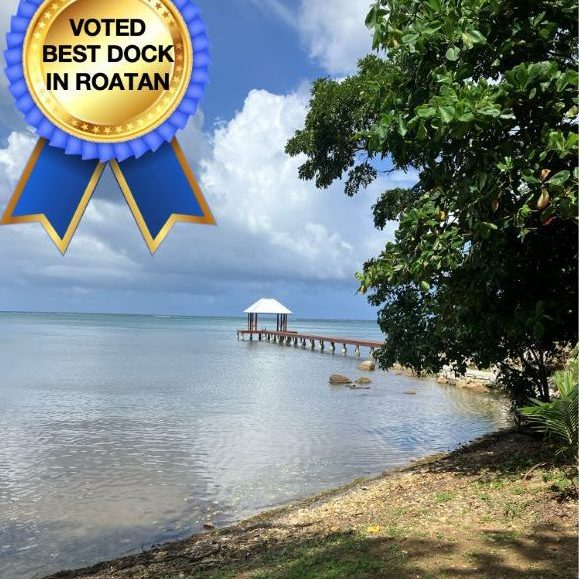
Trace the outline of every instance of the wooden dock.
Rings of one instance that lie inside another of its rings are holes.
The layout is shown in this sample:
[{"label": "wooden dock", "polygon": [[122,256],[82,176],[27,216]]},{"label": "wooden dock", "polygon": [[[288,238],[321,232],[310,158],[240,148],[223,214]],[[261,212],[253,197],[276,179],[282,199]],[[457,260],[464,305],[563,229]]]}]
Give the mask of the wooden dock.
[{"label": "wooden dock", "polygon": [[237,330],[237,338],[244,340],[246,336],[250,340],[265,341],[283,344],[290,346],[306,348],[313,350],[317,347],[321,352],[325,351],[327,345],[328,350],[333,353],[336,351],[336,345],[342,345],[341,353],[346,356],[348,352],[348,346],[354,346],[354,355],[358,357],[361,355],[360,347],[368,348],[370,357],[372,357],[375,349],[382,347],[383,342],[362,340],[361,339],[303,334],[297,332],[260,329],[254,329],[250,330]]}]

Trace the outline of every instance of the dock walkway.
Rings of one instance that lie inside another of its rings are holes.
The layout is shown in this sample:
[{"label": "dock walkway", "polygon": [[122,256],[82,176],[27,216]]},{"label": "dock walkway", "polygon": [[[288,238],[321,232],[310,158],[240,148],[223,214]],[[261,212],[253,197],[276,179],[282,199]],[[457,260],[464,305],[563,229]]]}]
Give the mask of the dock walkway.
[{"label": "dock walkway", "polygon": [[251,340],[255,338],[259,341],[264,341],[282,343],[296,347],[315,349],[317,344],[320,351],[324,352],[327,343],[329,351],[335,352],[337,344],[342,346],[341,354],[346,355],[348,346],[354,346],[354,356],[360,356],[362,347],[368,348],[370,357],[372,357],[375,349],[382,347],[383,342],[363,340],[361,339],[303,334],[297,332],[260,329],[254,329],[250,330],[237,330],[237,338],[244,340],[246,336]]}]

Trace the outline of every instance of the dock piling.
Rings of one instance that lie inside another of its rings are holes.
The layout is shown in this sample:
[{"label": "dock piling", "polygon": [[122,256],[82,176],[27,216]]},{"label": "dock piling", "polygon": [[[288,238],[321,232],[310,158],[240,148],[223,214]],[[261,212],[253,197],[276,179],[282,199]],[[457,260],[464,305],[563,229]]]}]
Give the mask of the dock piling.
[{"label": "dock piling", "polygon": [[341,338],[329,336],[324,336],[304,334],[285,330],[268,330],[264,329],[258,330],[257,328],[252,330],[236,330],[237,339],[245,341],[245,336],[248,335],[250,342],[254,340],[253,336],[256,336],[255,340],[273,342],[282,345],[305,348],[309,346],[309,350],[315,351],[317,346],[320,352],[324,352],[328,342],[328,347],[332,354],[335,354],[337,344],[342,344],[341,351],[343,356],[348,356],[348,345],[354,346],[353,355],[358,358],[361,356],[361,347],[368,348],[370,359],[374,359],[375,350],[383,345],[381,342],[364,340],[355,338]]}]

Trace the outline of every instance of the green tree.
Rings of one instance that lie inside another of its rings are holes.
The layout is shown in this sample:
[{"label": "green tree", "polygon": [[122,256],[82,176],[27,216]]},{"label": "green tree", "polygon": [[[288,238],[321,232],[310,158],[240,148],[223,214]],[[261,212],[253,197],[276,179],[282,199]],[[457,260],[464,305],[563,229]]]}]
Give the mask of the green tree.
[{"label": "green tree", "polygon": [[371,303],[380,306],[379,322],[387,338],[377,357],[384,368],[397,361],[420,372],[438,370],[446,364],[462,372],[470,361],[485,368],[496,363],[516,405],[533,398],[549,401],[548,377],[556,366],[561,350],[577,340],[577,58],[576,5],[572,0],[378,0],[371,9],[366,24],[374,30],[374,53],[359,62],[357,74],[341,81],[324,78],[314,82],[306,123],[286,145],[289,155],[306,154],[299,175],[323,188],[344,178],[346,194],[353,195],[376,179],[388,158],[394,170],[417,170],[419,179],[413,188],[385,190],[374,207],[375,226],[381,229],[390,221],[398,221],[397,234],[378,257],[368,260],[358,278]]}]

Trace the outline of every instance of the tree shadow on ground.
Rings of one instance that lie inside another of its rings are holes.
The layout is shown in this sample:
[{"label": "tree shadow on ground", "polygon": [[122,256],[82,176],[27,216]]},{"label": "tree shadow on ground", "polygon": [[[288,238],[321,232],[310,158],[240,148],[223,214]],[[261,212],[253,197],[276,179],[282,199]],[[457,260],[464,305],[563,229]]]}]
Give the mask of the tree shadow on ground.
[{"label": "tree shadow on ground", "polygon": [[535,527],[524,538],[500,531],[488,531],[482,542],[474,543],[465,551],[464,546],[447,540],[382,537],[363,537],[353,532],[334,533],[304,537],[297,532],[281,540],[260,539],[259,525],[254,525],[250,531],[240,536],[216,536],[186,548],[167,549],[160,558],[153,552],[136,555],[76,572],[62,572],[52,577],[62,579],[93,577],[112,579],[136,578],[143,579],[222,579],[240,577],[247,579],[393,579],[458,577],[462,578],[571,579],[576,577],[577,544],[573,537],[559,536],[549,528]]},{"label": "tree shadow on ground", "polygon": [[335,533],[322,537],[292,538],[264,546],[264,551],[249,551],[239,554],[247,560],[241,562],[231,551],[225,560],[212,560],[206,564],[199,562],[197,567],[188,569],[185,562],[179,571],[189,578],[222,578],[229,577],[291,579],[310,579],[357,578],[361,579],[427,577],[455,577],[476,578],[481,577],[526,579],[531,578],[552,578],[563,579],[576,577],[577,546],[573,537],[561,537],[549,529],[537,527],[529,531],[531,535],[524,538],[509,535],[503,531],[488,531],[485,539],[465,552],[455,543],[446,540],[389,538],[385,537],[361,537],[353,533]]},{"label": "tree shadow on ground", "polygon": [[429,472],[452,472],[465,475],[478,475],[484,472],[513,477],[524,475],[540,464],[559,467],[564,469],[576,467],[571,463],[555,457],[554,449],[541,437],[518,433],[514,430],[484,436],[482,439],[470,443],[442,457],[437,457],[435,461],[428,461],[426,467]]}]

